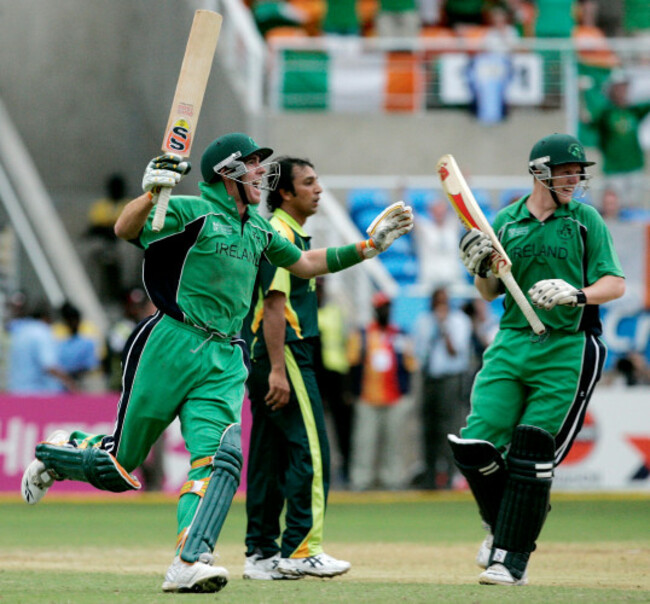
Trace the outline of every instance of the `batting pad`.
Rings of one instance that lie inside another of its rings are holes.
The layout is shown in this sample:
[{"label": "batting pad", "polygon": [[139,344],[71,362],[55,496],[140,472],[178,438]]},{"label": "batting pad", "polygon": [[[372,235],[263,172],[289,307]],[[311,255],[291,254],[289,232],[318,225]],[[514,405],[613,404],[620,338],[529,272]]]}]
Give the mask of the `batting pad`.
[{"label": "batting pad", "polygon": [[60,480],[67,479],[87,482],[99,489],[115,492],[121,492],[140,489],[141,485],[137,478],[126,471],[111,454],[98,447],[80,448],[68,445],[62,446],[49,443],[40,443],[36,448],[36,457]]},{"label": "batting pad", "polygon": [[533,426],[520,425],[515,429],[509,454],[507,459],[509,474],[494,531],[494,545],[491,562],[502,562],[518,580],[524,575],[530,553],[535,550],[535,542],[541,531],[549,509],[550,493],[553,475],[555,448],[555,441],[551,434],[544,430]]},{"label": "batting pad", "polygon": [[241,424],[231,424],[223,433],[219,447],[213,460],[213,471],[206,491],[198,506],[191,524],[187,529],[187,535],[181,549],[180,556],[183,561],[190,563],[196,562],[203,553],[212,553],[215,546],[239,484],[243,458],[241,447]]},{"label": "batting pad", "polygon": [[495,526],[506,483],[507,475],[503,458],[491,442],[474,439],[463,439],[449,433],[448,439],[457,466],[467,481],[478,505],[481,516],[484,521],[492,530]]}]

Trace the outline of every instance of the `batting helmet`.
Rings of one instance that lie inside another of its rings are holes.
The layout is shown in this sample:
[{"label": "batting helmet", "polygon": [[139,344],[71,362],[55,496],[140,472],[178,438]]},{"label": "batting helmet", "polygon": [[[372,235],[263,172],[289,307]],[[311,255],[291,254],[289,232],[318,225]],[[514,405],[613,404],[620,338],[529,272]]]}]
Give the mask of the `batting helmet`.
[{"label": "batting helmet", "polygon": [[215,140],[207,147],[202,156],[201,161],[201,171],[204,182],[211,183],[218,181],[219,176],[213,169],[221,162],[236,153],[240,153],[239,160],[244,161],[250,156],[256,152],[259,156],[261,162],[273,154],[273,150],[269,148],[259,147],[255,141],[248,135],[241,133],[231,133],[220,137]]},{"label": "batting helmet", "polygon": [[584,167],[594,165],[595,162],[587,161],[584,148],[581,142],[576,138],[567,134],[561,134],[555,133],[540,140],[534,145],[530,153],[529,162],[529,169],[532,171],[540,171],[545,169],[550,173],[550,167],[571,163],[577,163]]}]

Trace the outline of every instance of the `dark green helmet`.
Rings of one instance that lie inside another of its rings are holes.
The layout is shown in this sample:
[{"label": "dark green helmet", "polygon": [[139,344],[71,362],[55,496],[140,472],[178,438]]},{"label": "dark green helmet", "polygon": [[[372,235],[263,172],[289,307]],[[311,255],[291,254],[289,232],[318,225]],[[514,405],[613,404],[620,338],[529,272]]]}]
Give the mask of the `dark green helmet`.
[{"label": "dark green helmet", "polygon": [[594,165],[595,162],[587,161],[584,148],[581,142],[576,138],[567,134],[561,134],[555,133],[540,140],[534,145],[530,153],[529,162],[529,170],[539,172],[548,172],[548,177],[550,177],[550,167],[571,163],[577,163],[584,167]]},{"label": "dark green helmet", "polygon": [[259,147],[255,141],[248,135],[241,133],[231,133],[220,137],[213,141],[206,149],[201,158],[201,172],[204,181],[208,183],[216,182],[219,178],[218,174],[215,171],[215,167],[225,160],[231,157],[242,162],[256,152],[259,156],[261,162],[273,154],[273,150],[269,148]]}]

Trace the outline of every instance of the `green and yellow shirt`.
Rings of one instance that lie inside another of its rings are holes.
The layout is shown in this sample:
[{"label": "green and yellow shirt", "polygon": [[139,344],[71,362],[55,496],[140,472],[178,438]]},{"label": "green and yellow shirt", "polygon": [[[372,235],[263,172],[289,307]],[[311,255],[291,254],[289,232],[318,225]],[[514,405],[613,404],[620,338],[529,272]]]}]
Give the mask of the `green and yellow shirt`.
[{"label": "green and yellow shirt", "polygon": [[[263,335],[264,299],[271,291],[283,292],[286,296],[285,309],[286,326],[285,331],[285,343],[295,342],[318,336],[318,315],[315,279],[304,279],[294,276],[286,270],[277,268],[269,262],[262,260],[260,267],[250,312],[245,321],[242,336],[246,341],[250,349],[251,358],[257,358],[267,354]],[[270,221],[277,233],[300,249],[305,251],[310,249],[310,238],[294,218],[281,209],[276,209]]]}]

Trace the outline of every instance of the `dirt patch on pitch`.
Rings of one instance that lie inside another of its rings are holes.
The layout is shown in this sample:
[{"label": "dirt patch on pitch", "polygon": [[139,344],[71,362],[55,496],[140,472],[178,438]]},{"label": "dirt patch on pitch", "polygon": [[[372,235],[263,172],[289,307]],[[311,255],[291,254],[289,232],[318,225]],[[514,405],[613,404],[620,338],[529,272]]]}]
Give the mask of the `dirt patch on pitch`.
[{"label": "dirt patch on pitch", "polygon": [[[377,543],[358,545],[329,543],[328,554],[352,561],[352,570],[339,580],[350,581],[461,584],[475,584],[480,570],[474,565],[475,545],[428,546],[409,544],[402,545]],[[530,584],[555,586],[620,588],[650,590],[650,548],[627,543],[563,544],[542,544],[531,560],[529,572]],[[171,552],[165,549],[113,549],[86,547],[81,549],[39,550],[5,550],[0,553],[0,567],[6,570],[49,570],[149,574],[162,575],[171,561]],[[233,579],[241,577],[244,560],[243,545],[228,545],[219,548],[218,564],[228,568]]]}]

